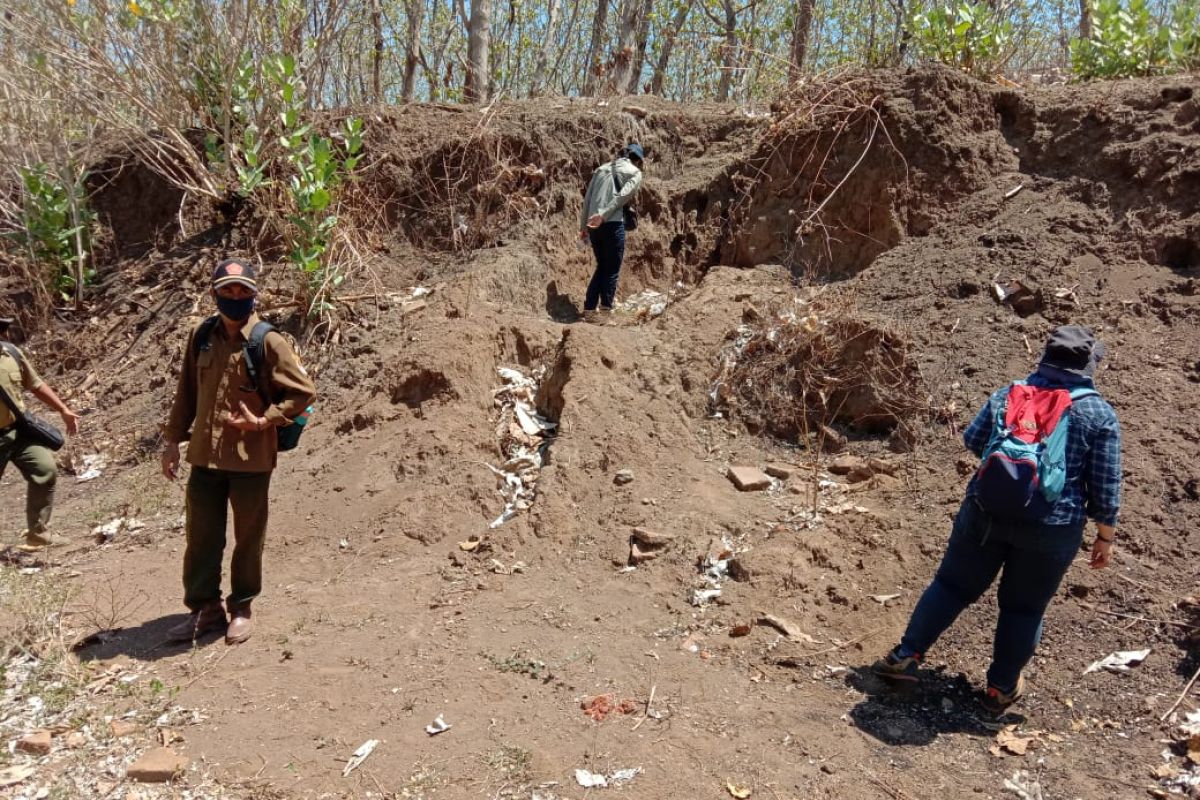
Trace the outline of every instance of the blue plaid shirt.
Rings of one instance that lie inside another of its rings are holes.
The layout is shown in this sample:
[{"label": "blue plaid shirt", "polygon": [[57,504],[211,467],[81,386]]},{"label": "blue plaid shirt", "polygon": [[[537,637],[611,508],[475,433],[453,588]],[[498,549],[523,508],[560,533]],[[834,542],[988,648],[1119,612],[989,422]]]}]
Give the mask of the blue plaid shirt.
[{"label": "blue plaid shirt", "polygon": [[[1115,526],[1118,518],[1122,478],[1119,422],[1113,408],[1097,394],[1074,400],[1070,410],[1070,426],[1066,455],[1066,481],[1062,495],[1043,523],[1050,525],[1083,524],[1089,516],[1099,523]],[[966,447],[981,458],[995,427],[995,421],[1003,412],[1009,390],[1007,386],[994,392],[962,436]],[[1031,385],[1046,388],[1094,388],[1092,380],[1043,366],[1026,380]],[[976,480],[974,476],[967,488],[967,497],[974,497]]]}]

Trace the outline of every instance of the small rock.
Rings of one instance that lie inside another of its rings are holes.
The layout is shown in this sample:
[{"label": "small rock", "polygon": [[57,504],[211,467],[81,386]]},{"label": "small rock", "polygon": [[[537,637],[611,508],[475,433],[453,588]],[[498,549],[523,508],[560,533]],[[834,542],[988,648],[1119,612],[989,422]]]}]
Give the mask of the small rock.
[{"label": "small rock", "polygon": [[771,484],[771,480],[769,476],[755,467],[743,466],[731,466],[726,475],[740,491],[760,491],[769,488]]},{"label": "small rock", "polygon": [[38,730],[24,736],[19,739],[16,744],[16,750],[18,751],[40,756],[50,754],[52,747],[51,738],[52,740],[51,732],[47,730]]},{"label": "small rock", "polygon": [[127,777],[135,781],[147,783],[160,783],[167,782],[184,772],[188,765],[189,759],[167,748],[159,747],[146,752],[127,769]]},{"label": "small rock", "polygon": [[401,313],[406,314],[427,308],[428,302],[423,299],[418,299],[401,302]]},{"label": "small rock", "polygon": [[65,743],[68,748],[77,748],[86,744],[87,740],[83,733],[74,730],[65,737]]},{"label": "small rock", "polygon": [[129,736],[135,733],[138,728],[137,724],[132,721],[126,720],[115,720],[110,723],[110,732],[114,737],[119,738]]},{"label": "small rock", "polygon": [[834,454],[843,451],[848,443],[847,437],[827,425],[823,425],[820,429],[820,447],[823,452]]},{"label": "small rock", "polygon": [[828,775],[832,775],[835,774],[835,769],[832,765],[828,763],[821,764],[820,771]]},{"label": "small rock", "polygon": [[631,483],[634,479],[634,475],[631,469],[621,469],[614,476],[613,483],[619,486]]},{"label": "small rock", "polygon": [[799,469],[795,466],[790,464],[778,463],[771,463],[766,465],[764,472],[768,475],[783,480],[789,480]]},{"label": "small rock", "polygon": [[663,547],[674,541],[675,537],[673,534],[666,534],[639,527],[632,528],[631,538],[637,542],[649,548]]},{"label": "small rock", "polygon": [[828,467],[829,472],[836,475],[849,475],[853,470],[864,468],[866,463],[862,458],[848,454],[839,456],[832,461]]}]

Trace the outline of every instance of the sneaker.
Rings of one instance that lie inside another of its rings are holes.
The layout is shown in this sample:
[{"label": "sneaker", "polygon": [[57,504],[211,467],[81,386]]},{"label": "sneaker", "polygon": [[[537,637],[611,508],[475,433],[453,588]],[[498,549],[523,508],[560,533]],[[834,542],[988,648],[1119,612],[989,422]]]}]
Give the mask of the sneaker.
[{"label": "sneaker", "polygon": [[1024,676],[1020,675],[1013,691],[1006,693],[993,686],[987,687],[981,698],[981,703],[984,709],[994,714],[1002,714],[1012,705],[1024,695],[1026,686]]},{"label": "sneaker", "polygon": [[886,680],[904,682],[916,682],[918,678],[918,669],[923,657],[918,652],[901,659],[894,649],[883,658],[876,661],[872,667],[872,671],[878,676]]},{"label": "sneaker", "polygon": [[38,533],[34,533],[27,531],[24,534],[24,539],[22,544],[18,546],[18,549],[24,552],[34,552],[51,547],[64,545],[68,544],[70,540],[65,537],[60,536],[46,532]]}]

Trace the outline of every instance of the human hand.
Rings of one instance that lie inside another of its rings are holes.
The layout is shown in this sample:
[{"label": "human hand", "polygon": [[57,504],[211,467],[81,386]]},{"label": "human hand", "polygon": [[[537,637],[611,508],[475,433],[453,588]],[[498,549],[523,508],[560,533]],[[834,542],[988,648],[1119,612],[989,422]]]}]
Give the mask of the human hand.
[{"label": "human hand", "polygon": [[239,411],[228,416],[226,420],[227,425],[243,431],[260,431],[266,428],[268,424],[268,420],[264,417],[259,417],[249,410],[244,401],[239,403]]},{"label": "human hand", "polygon": [[60,412],[61,417],[69,435],[74,435],[78,433],[78,422],[81,416],[69,408],[64,407]]},{"label": "human hand", "polygon": [[169,480],[174,481],[178,474],[178,470],[180,462],[180,452],[178,443],[171,442],[166,444],[161,455],[161,464],[163,475]]},{"label": "human hand", "polygon": [[1097,536],[1093,544],[1089,565],[1093,569],[1104,569],[1111,563],[1113,542],[1111,539],[1107,540]]},{"label": "human hand", "polygon": [[603,223],[603,217],[599,214],[594,214],[587,219],[587,227],[590,229],[598,229]]}]

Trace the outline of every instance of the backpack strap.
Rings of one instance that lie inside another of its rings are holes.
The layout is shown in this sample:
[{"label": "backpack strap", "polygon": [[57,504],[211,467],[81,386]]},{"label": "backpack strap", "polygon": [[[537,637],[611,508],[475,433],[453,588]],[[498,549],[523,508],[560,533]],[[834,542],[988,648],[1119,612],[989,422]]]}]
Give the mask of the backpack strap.
[{"label": "backpack strap", "polygon": [[220,319],[219,315],[214,315],[205,319],[196,329],[192,342],[193,355],[196,355],[211,348],[211,334],[215,329]]},{"label": "backpack strap", "polygon": [[243,347],[243,355],[247,370],[251,379],[264,403],[269,407],[272,403],[270,388],[269,377],[265,354],[265,337],[276,328],[267,321],[259,321],[253,328],[249,337]]},{"label": "backpack strap", "polygon": [[1085,387],[1078,387],[1069,391],[1072,402],[1086,397],[1093,396],[1099,397],[1100,393],[1096,389]]},{"label": "backpack strap", "polygon": [[0,348],[11,357],[20,364],[23,362],[22,354],[16,346],[10,342],[6,341],[0,341]]}]

